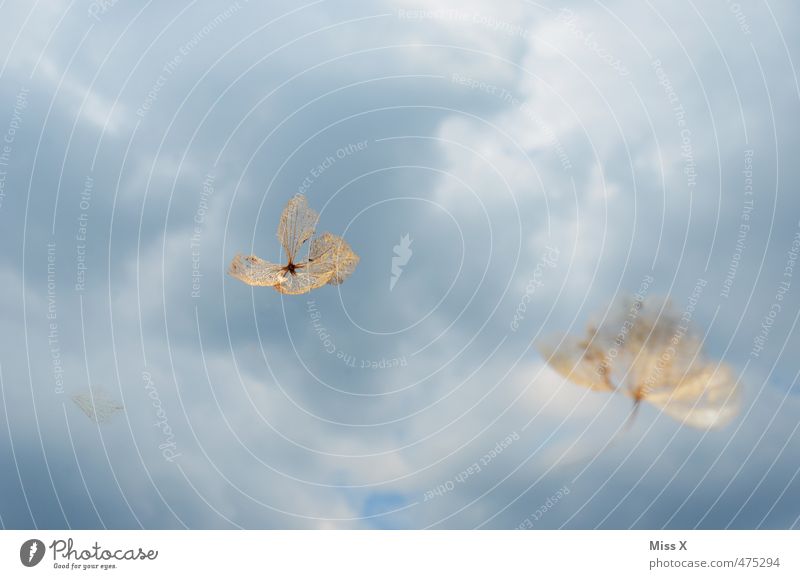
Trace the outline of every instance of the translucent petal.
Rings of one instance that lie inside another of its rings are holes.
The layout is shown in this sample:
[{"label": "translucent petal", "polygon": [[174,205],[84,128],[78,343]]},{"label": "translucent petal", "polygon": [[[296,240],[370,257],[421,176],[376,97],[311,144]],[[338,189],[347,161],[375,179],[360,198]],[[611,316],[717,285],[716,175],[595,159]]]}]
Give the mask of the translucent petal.
[{"label": "translucent petal", "polygon": [[73,401],[90,419],[99,424],[108,422],[115,413],[124,409],[121,404],[109,396],[106,392],[99,388],[95,388],[72,396]]},{"label": "translucent petal", "polygon": [[569,335],[562,338],[554,338],[543,341],[536,346],[551,368],[562,376],[577,385],[600,391],[613,391],[615,388],[609,380],[602,352],[593,345],[588,344],[587,340],[580,340]]},{"label": "translucent petal", "polygon": [[307,198],[298,194],[289,200],[281,215],[277,235],[287,255],[289,262],[294,262],[301,247],[314,233],[318,218],[318,214],[308,206]]},{"label": "translucent petal", "polygon": [[251,286],[274,286],[283,282],[285,278],[285,266],[280,265],[269,262],[255,256],[243,256],[239,254],[232,261],[229,270],[230,275]]},{"label": "translucent petal", "polygon": [[709,363],[693,372],[671,390],[662,389],[645,395],[646,401],[660,408],[671,417],[688,425],[699,429],[718,428],[725,426],[738,414],[740,407],[739,389],[732,371],[728,366]]},{"label": "translucent petal", "polygon": [[339,285],[353,273],[360,259],[352,250],[344,239],[330,233],[326,232],[312,240],[307,265],[307,271],[311,272],[320,273],[331,271],[333,275],[328,283],[332,285]]}]

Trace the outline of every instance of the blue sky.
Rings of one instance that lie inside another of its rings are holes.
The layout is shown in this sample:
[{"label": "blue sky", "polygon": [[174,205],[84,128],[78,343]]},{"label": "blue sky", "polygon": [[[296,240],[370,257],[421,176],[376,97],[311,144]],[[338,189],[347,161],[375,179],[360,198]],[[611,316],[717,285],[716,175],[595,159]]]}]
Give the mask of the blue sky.
[{"label": "blue sky", "polygon": [[[1,348],[0,523],[8,528],[516,528],[528,522],[535,528],[787,528],[799,526],[798,291],[792,255],[800,234],[798,186],[798,8],[790,2],[729,3],[509,2],[500,7],[477,1],[254,3],[240,2],[3,4],[0,22],[0,221],[3,343]],[[743,407],[737,420],[720,431],[694,431],[645,406],[630,430],[621,433],[631,401],[576,388],[546,367],[532,342],[554,333],[581,332],[586,321],[651,278],[650,293],[668,296],[682,310],[700,279],[705,283],[693,318],[708,353],[730,365],[742,381]],[[224,273],[237,251],[279,260],[276,221],[287,200],[301,189],[321,215],[318,230],[343,235],[362,259],[347,283],[298,297],[246,286]],[[126,407],[101,427],[86,418],[69,398],[97,386]],[[408,234],[413,252],[391,291],[393,249]]]}]

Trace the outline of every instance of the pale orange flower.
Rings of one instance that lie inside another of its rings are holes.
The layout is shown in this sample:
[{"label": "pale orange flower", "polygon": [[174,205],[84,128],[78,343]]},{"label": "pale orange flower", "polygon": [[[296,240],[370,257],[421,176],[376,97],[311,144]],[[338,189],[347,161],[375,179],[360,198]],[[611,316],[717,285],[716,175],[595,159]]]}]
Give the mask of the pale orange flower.
[{"label": "pale orange flower", "polygon": [[539,350],[553,369],[575,384],[599,391],[619,392],[633,399],[635,408],[643,401],[659,407],[669,416],[689,426],[703,429],[725,426],[739,411],[739,390],[735,374],[728,365],[714,361],[703,353],[701,341],[681,316],[676,313],[669,302],[650,300],[625,300],[600,324],[590,324],[584,337],[565,336],[538,344]]},{"label": "pale orange flower", "polygon": [[[351,275],[359,261],[358,257],[341,237],[326,232],[313,239],[318,218],[318,214],[308,206],[306,198],[302,195],[297,195],[288,202],[281,215],[277,234],[288,261],[283,265],[272,263],[253,255],[247,256],[237,255],[231,262],[229,274],[249,285],[272,287],[283,294],[303,294],[327,284],[338,285]],[[307,259],[300,261],[298,255],[302,247],[311,238]]]}]

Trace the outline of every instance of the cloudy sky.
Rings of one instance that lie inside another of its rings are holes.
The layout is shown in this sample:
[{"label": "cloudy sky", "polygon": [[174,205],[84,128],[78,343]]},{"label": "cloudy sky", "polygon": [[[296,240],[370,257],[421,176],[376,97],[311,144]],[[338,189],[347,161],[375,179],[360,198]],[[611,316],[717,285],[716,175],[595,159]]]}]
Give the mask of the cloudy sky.
[{"label": "cloudy sky", "polygon": [[[0,525],[11,528],[797,528],[800,524],[799,266],[794,262],[800,243],[799,105],[800,9],[791,2],[587,2],[372,1],[146,3],[54,0],[0,4],[0,261],[2,344],[0,351]],[[742,388],[742,410],[729,427],[707,431],[689,428],[646,405],[625,431],[631,400],[573,386],[546,366],[533,343],[549,335],[582,331],[587,320],[643,286],[683,310],[701,285],[692,321],[709,356],[730,365]],[[320,212],[319,230],[343,235],[362,259],[347,283],[298,297],[247,286],[225,274],[238,251],[280,260],[275,230],[282,206],[298,191]],[[125,408],[98,426],[71,399],[91,390]],[[392,274],[394,249],[409,235],[408,262]]]}]

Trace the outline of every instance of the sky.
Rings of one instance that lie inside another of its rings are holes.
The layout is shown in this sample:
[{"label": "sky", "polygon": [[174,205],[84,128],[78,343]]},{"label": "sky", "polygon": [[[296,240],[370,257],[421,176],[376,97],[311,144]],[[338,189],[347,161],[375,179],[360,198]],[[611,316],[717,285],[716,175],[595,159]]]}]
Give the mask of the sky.
[{"label": "sky", "polygon": [[[800,8],[788,0],[750,3],[640,2],[317,1],[145,3],[53,0],[0,6],[0,277],[4,298],[0,304],[0,524],[5,528],[522,529],[800,528],[800,402],[798,352],[800,216],[798,138]],[[691,313],[707,355],[729,366],[741,386],[741,411],[725,429],[694,430],[645,403],[628,429],[631,400],[575,386],[547,366],[535,345],[549,336],[583,332],[587,322],[641,289]],[[245,285],[225,273],[237,252],[281,260],[276,228],[283,205],[298,192],[320,213],[318,229],[344,236],[361,260],[348,281],[296,297]],[[71,397],[91,393],[122,408],[101,424],[91,421]]]}]

